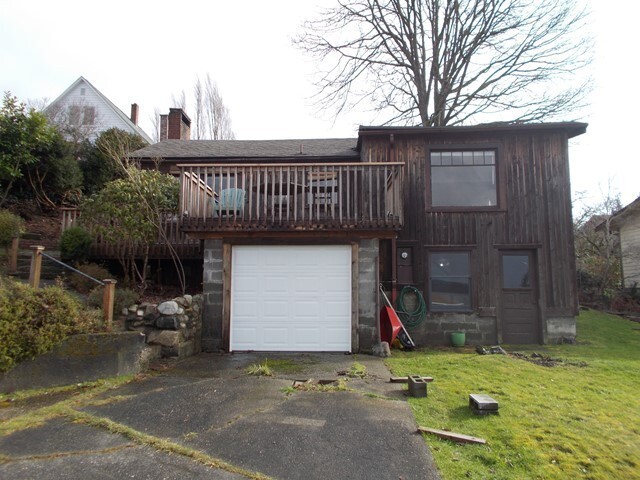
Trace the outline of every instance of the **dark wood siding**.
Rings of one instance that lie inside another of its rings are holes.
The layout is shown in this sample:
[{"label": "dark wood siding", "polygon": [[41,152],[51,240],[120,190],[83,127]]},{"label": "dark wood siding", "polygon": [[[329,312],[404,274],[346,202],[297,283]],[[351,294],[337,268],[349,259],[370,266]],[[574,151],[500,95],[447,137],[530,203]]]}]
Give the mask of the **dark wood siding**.
[{"label": "dark wood siding", "polygon": [[[498,307],[500,282],[499,252],[504,249],[525,248],[537,250],[543,315],[574,315],[576,306],[575,267],[573,241],[567,147],[568,138],[564,132],[543,131],[519,132],[515,133],[503,132],[492,134],[394,135],[393,142],[390,136],[363,136],[361,151],[363,161],[405,161],[405,183],[404,194],[405,224],[398,237],[398,242],[414,242],[422,251],[414,275],[417,284],[426,293],[428,251],[440,248],[458,248],[472,251],[472,300],[475,311],[494,311]],[[430,182],[429,151],[434,148],[471,149],[495,149],[497,153],[498,206],[491,209],[451,209],[430,207]]]}]

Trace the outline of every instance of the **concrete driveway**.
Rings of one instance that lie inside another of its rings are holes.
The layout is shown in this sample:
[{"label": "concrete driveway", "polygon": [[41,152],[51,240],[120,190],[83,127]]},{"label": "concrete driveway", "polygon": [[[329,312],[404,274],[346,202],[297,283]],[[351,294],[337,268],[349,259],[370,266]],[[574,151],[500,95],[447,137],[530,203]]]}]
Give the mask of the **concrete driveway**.
[{"label": "concrete driveway", "polygon": [[[0,438],[0,479],[90,478],[99,479],[123,478],[150,479],[218,478],[341,479],[439,479],[427,446],[416,430],[415,421],[400,386],[388,382],[390,374],[380,358],[363,355],[321,354],[203,354],[165,367],[158,373],[99,395],[77,410],[76,421],[64,416],[51,419],[40,426],[15,432]],[[250,376],[244,370],[250,365],[262,362],[267,358],[275,376]],[[309,379],[343,381],[322,387],[312,386],[293,389],[293,381]],[[366,366],[364,378],[352,378],[341,374],[350,370],[355,361]]]}]

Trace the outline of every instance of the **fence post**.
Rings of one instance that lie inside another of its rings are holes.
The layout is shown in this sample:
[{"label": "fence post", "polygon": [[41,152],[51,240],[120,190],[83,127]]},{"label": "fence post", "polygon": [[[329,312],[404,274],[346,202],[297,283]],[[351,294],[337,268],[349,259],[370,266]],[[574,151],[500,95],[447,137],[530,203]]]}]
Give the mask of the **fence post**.
[{"label": "fence post", "polygon": [[115,286],[118,281],[111,279],[102,280],[104,284],[103,305],[104,323],[107,331],[111,331],[112,329],[113,316],[114,312],[115,290]]},{"label": "fence post", "polygon": [[19,241],[19,237],[14,237],[12,241],[9,254],[9,258],[8,273],[11,275],[16,275],[18,272],[18,267],[17,269],[18,261]]},{"label": "fence post", "polygon": [[32,254],[29,281],[30,286],[37,289],[39,286],[41,273],[42,259],[42,253],[46,248],[43,246],[31,246]]}]

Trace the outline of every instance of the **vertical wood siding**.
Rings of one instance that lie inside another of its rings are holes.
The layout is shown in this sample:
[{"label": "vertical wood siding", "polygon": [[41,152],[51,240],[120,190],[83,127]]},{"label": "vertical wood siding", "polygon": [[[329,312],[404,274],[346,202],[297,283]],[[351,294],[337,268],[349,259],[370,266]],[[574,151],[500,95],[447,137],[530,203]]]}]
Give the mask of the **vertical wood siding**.
[{"label": "vertical wood siding", "polygon": [[[575,267],[567,147],[567,136],[563,133],[536,132],[526,133],[487,134],[452,134],[430,137],[414,135],[395,135],[393,147],[397,161],[405,162],[405,180],[404,197],[405,223],[397,240],[404,242],[415,242],[423,251],[421,264],[415,267],[414,276],[426,294],[427,252],[439,248],[456,248],[467,249],[471,252],[473,300],[474,308],[496,308],[501,277],[499,251],[504,248],[536,249],[539,267],[541,294],[548,315],[572,315],[576,307]],[[429,149],[434,148],[497,148],[498,209],[467,211],[430,208],[430,196]],[[362,149],[363,161],[385,161],[389,156],[390,146],[389,137],[363,137]]]}]

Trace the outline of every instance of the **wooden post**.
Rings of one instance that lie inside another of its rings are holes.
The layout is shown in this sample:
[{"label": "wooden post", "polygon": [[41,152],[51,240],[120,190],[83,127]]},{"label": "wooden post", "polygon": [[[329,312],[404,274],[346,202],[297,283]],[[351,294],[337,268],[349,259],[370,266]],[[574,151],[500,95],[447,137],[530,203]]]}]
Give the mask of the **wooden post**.
[{"label": "wooden post", "polygon": [[42,253],[45,249],[45,246],[31,246],[32,253],[31,266],[30,271],[29,282],[30,286],[37,289],[39,286],[41,273],[42,259]]},{"label": "wooden post", "polygon": [[113,316],[114,312],[115,290],[115,286],[118,281],[111,279],[102,280],[104,284],[103,305],[103,311],[105,328],[108,332],[112,330]]},{"label": "wooden post", "polygon": [[12,241],[9,254],[9,258],[8,271],[9,275],[16,275],[18,272],[18,261],[19,241],[19,237],[14,237]]}]

